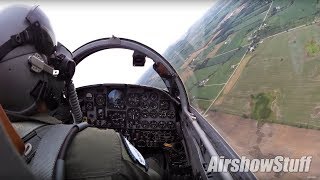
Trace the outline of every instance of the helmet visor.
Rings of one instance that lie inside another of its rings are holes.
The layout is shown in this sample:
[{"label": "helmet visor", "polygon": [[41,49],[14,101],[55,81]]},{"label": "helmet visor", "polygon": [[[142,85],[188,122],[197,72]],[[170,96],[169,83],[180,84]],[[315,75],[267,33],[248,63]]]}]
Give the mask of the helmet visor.
[{"label": "helmet visor", "polygon": [[30,11],[27,16],[26,18],[30,24],[32,24],[39,23],[40,27],[40,32],[37,32],[37,42],[36,46],[38,50],[47,55],[49,55],[52,53],[53,53],[54,48],[56,45],[56,39],[51,25],[49,20],[45,14],[39,7],[40,6],[34,6]]}]

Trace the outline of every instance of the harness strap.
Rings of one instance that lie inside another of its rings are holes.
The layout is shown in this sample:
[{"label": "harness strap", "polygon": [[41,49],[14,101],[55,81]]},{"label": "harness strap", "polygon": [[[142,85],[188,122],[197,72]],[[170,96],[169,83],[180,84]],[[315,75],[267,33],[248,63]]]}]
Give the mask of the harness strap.
[{"label": "harness strap", "polygon": [[[64,172],[63,170],[64,168],[64,155],[67,150],[68,146],[71,142],[76,133],[88,127],[88,123],[80,123],[82,124],[68,125],[60,124],[54,125],[47,131],[41,139],[35,154],[30,164],[30,167],[35,176],[43,180],[59,179],[65,177],[63,176]],[[63,153],[63,156],[59,155]]]},{"label": "harness strap", "polygon": [[35,30],[36,26],[34,25],[32,25],[28,27],[23,31],[17,34],[13,35],[12,35],[10,39],[0,46],[0,60],[11,51],[17,47],[24,44],[29,43],[30,43],[35,39],[33,34]]}]

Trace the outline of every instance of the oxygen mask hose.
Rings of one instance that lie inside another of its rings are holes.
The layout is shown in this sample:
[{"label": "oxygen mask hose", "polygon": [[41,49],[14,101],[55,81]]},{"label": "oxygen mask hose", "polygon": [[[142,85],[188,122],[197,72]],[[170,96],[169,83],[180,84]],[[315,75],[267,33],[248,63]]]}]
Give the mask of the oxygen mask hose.
[{"label": "oxygen mask hose", "polygon": [[73,115],[74,122],[78,124],[78,123],[82,122],[82,117],[83,117],[79,102],[78,97],[76,92],[75,87],[72,80],[70,80],[70,82],[68,84],[68,90],[69,102],[71,107],[71,111]]}]

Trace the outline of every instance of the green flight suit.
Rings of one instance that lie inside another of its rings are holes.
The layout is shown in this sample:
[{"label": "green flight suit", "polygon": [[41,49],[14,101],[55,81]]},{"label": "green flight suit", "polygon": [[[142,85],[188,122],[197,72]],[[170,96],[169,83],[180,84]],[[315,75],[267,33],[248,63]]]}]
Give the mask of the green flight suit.
[{"label": "green flight suit", "polygon": [[[132,179],[136,180],[143,179],[161,179],[159,173],[154,170],[151,166],[147,169],[143,166],[134,162],[129,155],[125,146],[119,134],[111,129],[104,130],[96,128],[91,128],[89,127],[78,133],[72,141],[67,151],[65,162],[65,175],[66,179],[78,179],[111,180],[127,180]],[[38,121],[36,125],[43,125],[44,123],[51,124],[55,124],[60,123],[60,121],[52,117],[45,114],[42,114],[31,117]],[[21,137],[23,130],[30,128],[30,122],[21,122],[17,123],[12,123]],[[154,167],[154,169],[159,169],[159,167]],[[152,163],[153,167],[154,163]]]}]

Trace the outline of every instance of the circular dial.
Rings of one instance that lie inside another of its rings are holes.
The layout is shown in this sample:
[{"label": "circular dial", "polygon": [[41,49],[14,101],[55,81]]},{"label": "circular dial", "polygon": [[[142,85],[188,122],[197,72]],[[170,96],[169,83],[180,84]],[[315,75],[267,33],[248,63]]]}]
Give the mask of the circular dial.
[{"label": "circular dial", "polygon": [[96,98],[96,104],[100,106],[103,106],[105,104],[105,100],[104,96],[100,94],[101,95],[97,95]]},{"label": "circular dial", "polygon": [[160,111],[159,114],[160,119],[161,118],[165,118],[166,116],[166,111]]},{"label": "circular dial", "polygon": [[156,118],[158,115],[157,111],[153,110],[149,113],[149,116],[152,118]]},{"label": "circular dial", "polygon": [[147,93],[143,93],[141,97],[142,101],[146,101],[150,98],[149,97]]},{"label": "circular dial", "polygon": [[140,110],[136,108],[132,108],[127,111],[127,115],[130,120],[132,120],[136,121],[140,119],[141,113],[140,115]]},{"label": "circular dial", "polygon": [[147,102],[143,101],[141,104],[141,108],[144,109],[148,109],[149,106]]},{"label": "circular dial", "polygon": [[142,124],[142,128],[148,128],[149,126],[149,122],[147,121],[142,121],[141,126]]},{"label": "circular dial", "polygon": [[157,109],[158,106],[156,102],[150,102],[149,107],[152,109]]},{"label": "circular dial", "polygon": [[134,127],[132,126],[135,125],[134,121],[133,120],[129,120],[128,123],[128,127],[130,128]]},{"label": "circular dial", "polygon": [[142,110],[141,113],[141,117],[144,118],[148,118],[149,114],[148,110]]},{"label": "circular dial", "polygon": [[92,100],[93,98],[92,92],[91,94],[89,91],[86,95],[86,99],[88,100]]},{"label": "circular dial", "polygon": [[130,93],[128,96],[128,97],[127,101],[130,106],[135,107],[139,106],[140,101],[139,96],[139,94],[135,93]]},{"label": "circular dial", "polygon": [[125,108],[124,93],[122,91],[115,89],[111,91],[110,91],[107,97],[108,105],[109,108],[116,109],[123,109]]},{"label": "circular dial", "polygon": [[163,100],[161,100],[160,103],[160,110],[169,110],[170,106],[170,105],[169,101]]},{"label": "circular dial", "polygon": [[157,93],[153,92],[150,94],[150,98],[153,102],[154,101],[158,99],[158,97]]},{"label": "circular dial", "polygon": [[157,128],[158,124],[156,121],[151,121],[150,123],[150,127],[153,128]]},{"label": "circular dial", "polygon": [[159,124],[159,126],[160,128],[164,128],[166,124],[164,121],[160,121]]},{"label": "circular dial", "polygon": [[87,102],[86,105],[86,110],[90,111],[93,110],[93,106],[92,102]]},{"label": "circular dial", "polygon": [[173,122],[169,121],[167,124],[169,128],[174,128],[175,124]]},{"label": "circular dial", "polygon": [[117,112],[113,112],[111,115],[111,117],[112,121],[115,126],[119,126],[123,127],[125,122],[125,113]]},{"label": "circular dial", "polygon": [[101,120],[104,119],[105,119],[105,112],[103,108],[98,108],[97,111],[97,119]]},{"label": "circular dial", "polygon": [[175,118],[175,112],[174,111],[170,111],[167,113],[167,117],[171,119]]}]

